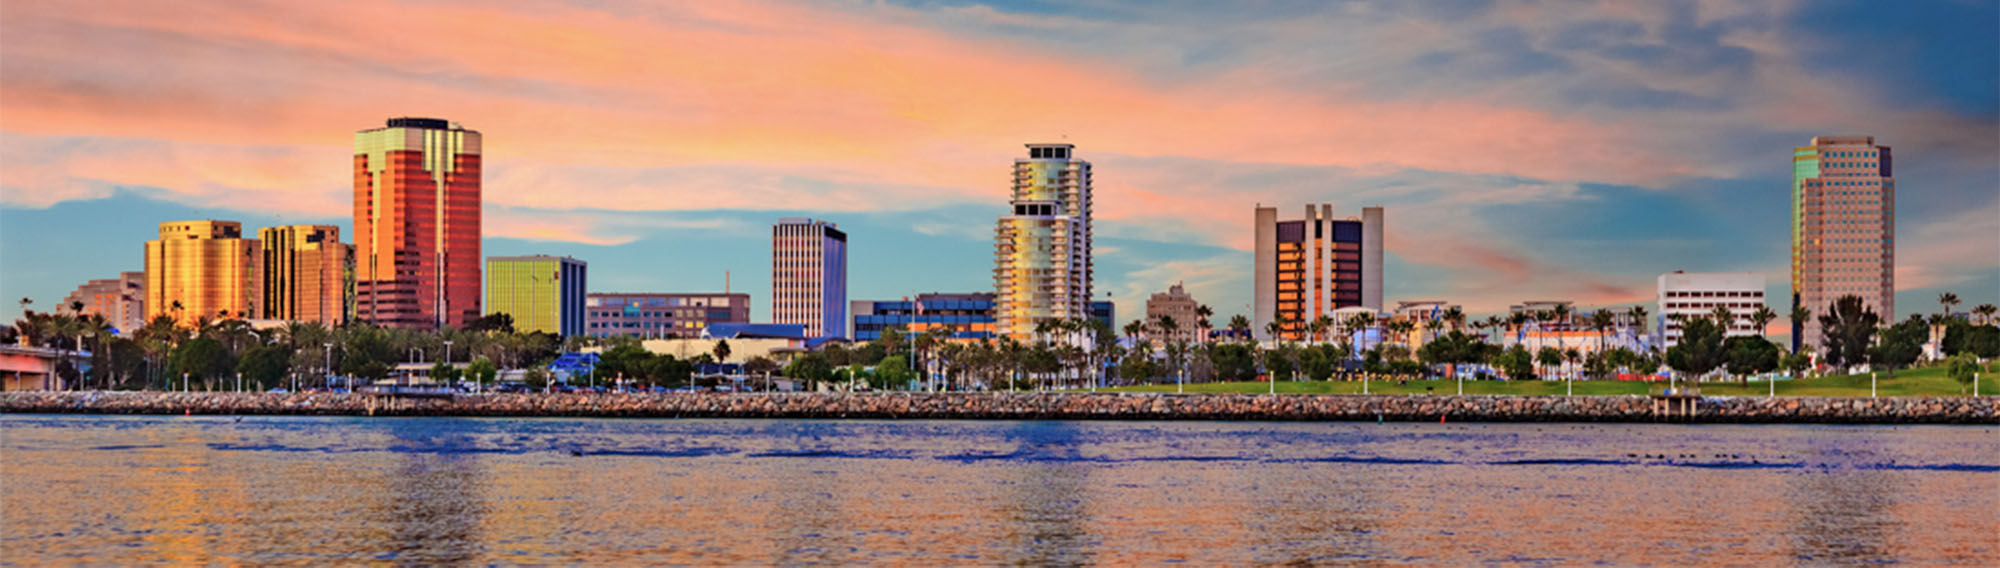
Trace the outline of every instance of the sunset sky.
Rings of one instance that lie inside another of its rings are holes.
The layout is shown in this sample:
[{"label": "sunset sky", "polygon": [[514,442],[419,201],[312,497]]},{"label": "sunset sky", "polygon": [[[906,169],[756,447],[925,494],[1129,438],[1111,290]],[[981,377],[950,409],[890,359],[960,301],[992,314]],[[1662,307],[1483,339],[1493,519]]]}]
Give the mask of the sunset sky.
[{"label": "sunset sky", "polygon": [[770,222],[789,215],[829,219],[849,231],[851,299],[887,299],[918,292],[991,290],[995,217],[1007,212],[1010,166],[1027,142],[1068,141],[1095,166],[1098,289],[1117,301],[1121,321],[1141,315],[1145,296],[1180,280],[1224,319],[1249,310],[1253,206],[1263,202],[1297,218],[1306,203],[1331,202],[1342,216],[1373,204],[1387,207],[1387,300],[1445,298],[1483,315],[1527,299],[1571,299],[1586,307],[1653,302],[1657,275],[1674,270],[1763,272],[1773,298],[1787,298],[1790,151],[1816,135],[1870,135],[1895,149],[1898,315],[1936,312],[1938,291],[1956,291],[1970,305],[2000,301],[2000,15],[1995,2],[1590,2],[1432,1],[1231,3],[1111,2],[515,2],[346,0],[334,2],[0,0],[0,298],[0,317],[12,322],[24,295],[45,311],[82,281],[143,269],[143,245],[161,221],[215,217],[257,226],[313,222],[337,224],[351,243],[352,134],[396,116],[443,117],[484,133],[486,254],[568,254],[588,261],[592,291],[721,291],[728,270],[734,290],[753,294],[753,320],[768,318]]}]

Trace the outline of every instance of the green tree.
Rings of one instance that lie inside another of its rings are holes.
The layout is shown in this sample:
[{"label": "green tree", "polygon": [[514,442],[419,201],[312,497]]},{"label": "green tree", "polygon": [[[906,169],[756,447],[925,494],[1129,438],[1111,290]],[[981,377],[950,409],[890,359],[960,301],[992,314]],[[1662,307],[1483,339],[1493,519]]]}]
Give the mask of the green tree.
[{"label": "green tree", "polygon": [[794,359],[783,368],[782,375],[789,377],[809,381],[816,383],[832,381],[834,377],[834,367],[825,356],[819,353],[809,353]]},{"label": "green tree", "polygon": [[482,385],[490,385],[497,379],[498,369],[491,359],[482,357],[472,361],[465,371],[466,376]]},{"label": "green tree", "polygon": [[1883,330],[1880,342],[1868,350],[1868,357],[1871,365],[1887,372],[1892,376],[1895,370],[1907,367],[1922,355],[1922,346],[1928,339],[1929,327],[1922,316],[1913,313],[1910,318]]},{"label": "green tree", "polygon": [[203,337],[184,342],[174,349],[169,358],[169,373],[177,378],[182,375],[195,379],[214,379],[230,374],[235,366],[225,346],[213,339]]},{"label": "green tree", "polygon": [[236,372],[241,373],[245,380],[257,385],[260,390],[274,388],[282,385],[290,367],[291,353],[289,347],[278,345],[260,345],[247,350],[236,366]]},{"label": "green tree", "polygon": [[1545,370],[1549,367],[1559,367],[1565,359],[1564,355],[1562,351],[1552,346],[1543,346],[1537,352],[1535,357],[1536,361],[1542,365]]},{"label": "green tree", "polygon": [[1984,371],[1979,362],[1978,358],[1969,353],[1962,353],[1949,358],[1946,363],[1947,376],[1962,385],[1962,394],[1965,387],[1972,387],[1975,379],[1974,375]]},{"label": "green tree", "polygon": [[1830,303],[1826,314],[1821,315],[1818,320],[1822,328],[1822,357],[1830,365],[1836,367],[1847,367],[1868,361],[1868,350],[1880,324],[1879,316],[1865,305],[1860,297],[1855,295],[1845,295]]},{"label": "green tree", "polygon": [[726,340],[718,340],[712,349],[712,354],[714,355],[715,361],[720,362],[726,361],[732,352],[731,347]]},{"label": "green tree", "polygon": [[1511,379],[1516,380],[1527,380],[1535,377],[1533,361],[1533,356],[1523,347],[1517,345],[1491,357],[1491,365]]},{"label": "green tree", "polygon": [[1684,318],[1681,337],[1678,343],[1668,349],[1665,357],[1667,366],[1694,379],[1713,371],[1727,362],[1727,352],[1723,346],[1724,329],[1711,318],[1695,316]]},{"label": "green tree", "polygon": [[1778,370],[1782,356],[1780,348],[1760,335],[1729,337],[1724,342],[1724,349],[1727,353],[1727,368],[1730,373],[1736,375],[1747,385],[1747,376],[1754,374],[1767,373]]},{"label": "green tree", "polygon": [[917,379],[916,375],[910,368],[910,361],[902,355],[890,355],[882,359],[875,367],[875,371],[870,378],[870,387],[879,390],[900,390],[907,389],[910,383]]},{"label": "green tree", "polygon": [[460,374],[459,370],[450,364],[442,360],[438,360],[433,365],[429,372],[431,380],[439,384],[449,385],[454,384],[458,381]]}]

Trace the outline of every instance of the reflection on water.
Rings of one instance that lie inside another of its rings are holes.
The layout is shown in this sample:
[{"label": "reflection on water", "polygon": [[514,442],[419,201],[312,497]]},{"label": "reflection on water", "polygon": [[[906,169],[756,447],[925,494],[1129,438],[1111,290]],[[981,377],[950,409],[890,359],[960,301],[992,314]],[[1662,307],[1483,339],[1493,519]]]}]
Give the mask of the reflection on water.
[{"label": "reflection on water", "polygon": [[0,425],[0,564],[389,563],[415,565],[518,563],[591,564],[1076,564],[1609,563],[1907,563],[1999,565],[2000,432],[1993,428],[1587,425],[542,420],[29,416],[7,415]]}]

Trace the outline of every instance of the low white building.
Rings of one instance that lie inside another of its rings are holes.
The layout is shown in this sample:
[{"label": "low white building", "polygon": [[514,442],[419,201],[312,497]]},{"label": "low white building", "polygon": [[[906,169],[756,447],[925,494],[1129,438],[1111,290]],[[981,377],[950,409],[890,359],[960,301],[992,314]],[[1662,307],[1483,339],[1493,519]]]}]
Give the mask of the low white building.
[{"label": "low white building", "polygon": [[1709,317],[1718,306],[1727,307],[1733,317],[1724,337],[1761,335],[1763,330],[1757,328],[1750,316],[1766,305],[1765,281],[1762,275],[1755,273],[1689,273],[1677,271],[1659,276],[1658,282],[1657,313],[1661,321],[1660,330],[1663,348],[1677,344],[1681,334],[1681,325],[1671,319],[1672,315],[1679,314],[1691,317]]}]

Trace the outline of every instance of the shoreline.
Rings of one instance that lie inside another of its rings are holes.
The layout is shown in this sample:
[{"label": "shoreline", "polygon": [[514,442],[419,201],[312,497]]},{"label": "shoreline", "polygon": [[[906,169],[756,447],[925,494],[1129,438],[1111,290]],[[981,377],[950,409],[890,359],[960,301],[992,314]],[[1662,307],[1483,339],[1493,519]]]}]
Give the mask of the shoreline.
[{"label": "shoreline", "polygon": [[671,418],[861,419],[1359,421],[1698,423],[1840,424],[2000,424],[2000,397],[1707,397],[1690,400],[1694,412],[1644,396],[1394,395],[1277,395],[1124,393],[854,393],[486,394],[428,398],[364,394],[86,391],[74,392],[17,391],[0,393],[0,414],[136,414]]}]

